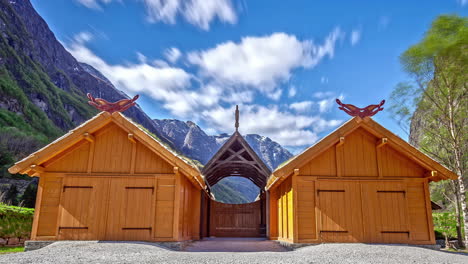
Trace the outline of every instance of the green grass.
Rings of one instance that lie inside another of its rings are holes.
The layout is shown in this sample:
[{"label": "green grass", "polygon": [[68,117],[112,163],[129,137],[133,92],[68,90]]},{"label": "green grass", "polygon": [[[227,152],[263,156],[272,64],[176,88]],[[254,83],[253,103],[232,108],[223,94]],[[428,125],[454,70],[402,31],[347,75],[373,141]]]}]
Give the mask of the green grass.
[{"label": "green grass", "polygon": [[0,255],[5,254],[13,253],[24,252],[24,247],[0,247]]}]

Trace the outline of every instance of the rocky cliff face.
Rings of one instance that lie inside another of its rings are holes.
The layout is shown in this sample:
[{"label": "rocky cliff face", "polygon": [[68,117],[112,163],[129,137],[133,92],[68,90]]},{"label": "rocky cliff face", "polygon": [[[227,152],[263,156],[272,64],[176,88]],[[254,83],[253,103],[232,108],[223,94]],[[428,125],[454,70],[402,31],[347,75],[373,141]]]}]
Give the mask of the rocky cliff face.
[{"label": "rocky cliff face", "polygon": [[[228,139],[231,136],[225,133],[215,136],[209,136],[197,125],[190,121],[185,122],[172,119],[164,119],[162,120],[154,119],[157,128],[164,137],[171,141],[176,148],[189,157],[200,161],[201,163],[206,164],[211,158]],[[253,149],[271,170],[275,168],[284,161],[292,157],[292,154],[277,143],[266,137],[255,134],[248,134],[243,136]]]},{"label": "rocky cliff face", "polygon": [[[33,105],[43,111],[56,127],[63,131],[67,131],[83,122],[97,112],[87,104],[86,93],[90,93],[97,97],[102,97],[109,101],[116,101],[128,97],[118,90],[101,74],[89,65],[79,63],[57,40],[46,23],[37,13],[28,0],[14,1],[0,0],[0,32],[2,36],[2,54],[0,54],[0,67],[4,67],[23,90],[26,96]],[[151,119],[138,107],[133,107],[124,113],[160,137]],[[16,105],[13,97],[5,100],[0,105],[5,109],[7,104],[7,110],[19,112],[22,107]],[[30,70],[39,75],[34,85],[30,85],[27,74]],[[33,89],[28,89],[28,84]]]}]

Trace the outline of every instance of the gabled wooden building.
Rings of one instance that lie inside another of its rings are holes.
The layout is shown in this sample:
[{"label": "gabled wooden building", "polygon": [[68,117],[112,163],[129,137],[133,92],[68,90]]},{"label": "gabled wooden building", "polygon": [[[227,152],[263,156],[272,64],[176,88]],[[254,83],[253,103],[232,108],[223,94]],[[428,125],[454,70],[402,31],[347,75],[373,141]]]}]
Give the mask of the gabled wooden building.
[{"label": "gabled wooden building", "polygon": [[96,116],[70,132],[11,167],[9,172],[40,176],[32,234],[32,240],[134,240],[157,241],[177,241],[198,239],[200,234],[200,213],[201,197],[205,186],[205,182],[196,166],[163,145],[154,137],[146,132],[119,112],[102,112]]},{"label": "gabled wooden building", "polygon": [[267,207],[265,191],[266,184],[271,171],[264,163],[238,131],[239,121],[239,111],[236,105],[236,122],[235,126],[236,130],[204,167],[202,171],[209,191],[216,184],[221,180],[227,177],[243,177],[248,179],[254,183],[260,190],[258,200],[251,203],[243,204],[229,204],[221,203],[204,195],[202,215],[204,216],[201,229],[204,237],[210,236],[225,237],[264,237],[266,234],[266,227]]},{"label": "gabled wooden building", "polygon": [[294,243],[349,242],[384,243],[435,244],[428,182],[446,179],[456,179],[457,175],[422,153],[368,117],[354,117],[336,130],[274,171],[268,181],[266,188],[270,195],[270,222],[269,235],[270,239]]}]

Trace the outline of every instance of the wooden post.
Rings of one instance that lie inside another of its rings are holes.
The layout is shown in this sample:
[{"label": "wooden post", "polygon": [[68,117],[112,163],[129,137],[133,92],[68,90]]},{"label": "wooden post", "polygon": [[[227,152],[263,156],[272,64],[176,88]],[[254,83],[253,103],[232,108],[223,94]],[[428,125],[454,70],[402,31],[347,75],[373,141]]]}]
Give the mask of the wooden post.
[{"label": "wooden post", "polygon": [[293,211],[292,209],[293,215],[293,243],[298,243],[299,232],[298,219],[298,197],[297,199],[298,191],[298,176],[300,172],[300,170],[298,169],[294,169],[294,173],[292,177],[292,181],[293,201]]},{"label": "wooden post", "polygon": [[377,162],[378,176],[379,178],[383,178],[382,161],[382,147],[386,145],[388,141],[388,139],[387,138],[383,138],[378,141],[377,140],[376,149],[376,158]]},{"label": "wooden post", "polygon": [[95,137],[93,136],[87,132],[83,134],[83,136],[89,143],[88,161],[87,166],[87,173],[91,173],[92,169],[93,162],[94,158],[95,146]]},{"label": "wooden post", "polygon": [[175,176],[175,195],[174,200],[175,198],[174,205],[174,214],[173,233],[173,237],[175,241],[179,241],[180,235],[179,229],[180,213],[180,208],[181,184],[182,184],[181,180],[181,176],[178,167],[174,167],[173,169]]},{"label": "wooden post", "polygon": [[31,236],[31,240],[36,240],[37,235],[39,218],[41,209],[42,196],[43,196],[44,183],[45,179],[41,177],[39,177],[38,190],[37,190],[35,207]]},{"label": "wooden post", "polygon": [[335,147],[336,165],[336,171],[337,177],[342,177],[343,163],[342,161],[343,157],[343,150],[342,146],[343,146],[345,141],[345,137],[340,137],[339,140],[338,145],[337,143]]},{"label": "wooden post", "polygon": [[133,134],[129,133],[128,135],[128,139],[132,144],[132,150],[130,164],[130,174],[134,174],[135,172],[136,155],[136,151],[137,143],[136,139],[135,139]]}]

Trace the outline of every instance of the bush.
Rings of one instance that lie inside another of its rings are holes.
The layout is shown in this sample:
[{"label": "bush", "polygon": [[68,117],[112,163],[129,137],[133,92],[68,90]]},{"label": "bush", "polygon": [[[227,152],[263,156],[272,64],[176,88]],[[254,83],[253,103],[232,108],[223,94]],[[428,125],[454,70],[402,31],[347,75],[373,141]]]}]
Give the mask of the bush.
[{"label": "bush", "polygon": [[0,203],[0,237],[3,238],[17,237],[20,238],[29,238],[32,226],[33,217],[34,213],[34,209],[18,207],[14,206],[10,206]]},{"label": "bush", "polygon": [[435,229],[436,235],[442,235],[442,237],[446,237],[445,236],[449,239],[456,239],[457,237],[457,232],[456,228],[457,222],[456,215],[452,212],[445,212],[443,213],[433,213],[434,229]]}]

